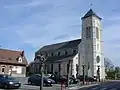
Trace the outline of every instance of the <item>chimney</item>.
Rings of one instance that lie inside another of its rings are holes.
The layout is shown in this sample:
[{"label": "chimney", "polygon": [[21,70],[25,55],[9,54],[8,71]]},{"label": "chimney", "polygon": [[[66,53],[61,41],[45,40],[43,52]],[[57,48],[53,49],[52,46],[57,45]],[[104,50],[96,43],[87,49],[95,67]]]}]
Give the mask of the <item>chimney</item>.
[{"label": "chimney", "polygon": [[21,54],[22,57],[24,57],[24,49]]}]

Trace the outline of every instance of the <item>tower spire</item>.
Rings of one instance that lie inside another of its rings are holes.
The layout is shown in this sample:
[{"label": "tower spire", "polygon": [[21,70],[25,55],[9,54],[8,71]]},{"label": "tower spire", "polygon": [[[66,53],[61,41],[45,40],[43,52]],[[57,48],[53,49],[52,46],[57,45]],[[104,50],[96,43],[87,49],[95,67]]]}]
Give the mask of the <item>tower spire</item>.
[{"label": "tower spire", "polygon": [[92,2],[90,5],[90,9],[92,9]]}]

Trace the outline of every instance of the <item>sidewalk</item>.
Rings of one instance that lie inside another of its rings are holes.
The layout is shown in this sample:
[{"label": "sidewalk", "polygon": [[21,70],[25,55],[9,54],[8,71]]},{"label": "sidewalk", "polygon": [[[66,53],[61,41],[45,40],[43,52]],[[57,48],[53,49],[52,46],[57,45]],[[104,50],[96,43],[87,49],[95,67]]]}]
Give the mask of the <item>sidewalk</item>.
[{"label": "sidewalk", "polygon": [[83,85],[80,83],[75,86],[71,86],[67,89],[70,90],[76,90],[82,88],[94,86],[106,83],[107,82],[109,81],[103,81],[105,82],[101,81],[103,82],[98,82],[94,83],[96,82],[92,83],[86,83],[86,85]]},{"label": "sidewalk", "polygon": [[81,86],[79,85],[67,88],[69,89],[67,90],[76,90],[82,88],[94,86],[99,85],[97,82],[96,84],[84,85]]},{"label": "sidewalk", "polygon": [[[83,83],[73,84],[69,85],[69,89],[68,87],[63,87],[64,89],[62,90],[75,90],[88,87],[94,86],[102,84],[103,84],[107,81],[103,82],[99,82],[95,83],[88,83],[84,85],[81,84]],[[57,89],[55,90],[61,90],[61,85],[59,84],[57,84],[53,86]]]},{"label": "sidewalk", "polygon": [[[73,84],[69,85],[69,89],[68,87],[63,87],[64,89],[62,90],[76,90],[81,88],[88,87],[92,86],[99,85],[98,83],[94,83],[85,85],[83,85],[80,83],[76,84]],[[57,84],[53,86],[57,89],[55,90],[61,90],[61,85],[59,84]]]}]

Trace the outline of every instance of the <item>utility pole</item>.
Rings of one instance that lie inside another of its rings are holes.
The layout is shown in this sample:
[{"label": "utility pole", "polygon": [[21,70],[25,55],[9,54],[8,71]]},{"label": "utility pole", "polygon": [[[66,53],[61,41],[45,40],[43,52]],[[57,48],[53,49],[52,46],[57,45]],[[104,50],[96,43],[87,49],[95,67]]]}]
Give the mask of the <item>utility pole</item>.
[{"label": "utility pole", "polygon": [[37,55],[36,59],[38,59],[40,64],[40,72],[41,76],[40,85],[40,90],[43,90],[43,65],[46,59],[45,58],[43,55]]},{"label": "utility pole", "polygon": [[69,87],[69,82],[70,70],[70,59],[67,65],[67,87]]},{"label": "utility pole", "polygon": [[43,90],[43,64],[41,64],[41,81],[40,86],[40,90]]},{"label": "utility pole", "polygon": [[98,73],[98,80],[100,83],[100,66],[98,66],[97,75]]},{"label": "utility pole", "polygon": [[86,65],[82,65],[83,71],[83,86],[85,83],[85,71],[84,70]]}]

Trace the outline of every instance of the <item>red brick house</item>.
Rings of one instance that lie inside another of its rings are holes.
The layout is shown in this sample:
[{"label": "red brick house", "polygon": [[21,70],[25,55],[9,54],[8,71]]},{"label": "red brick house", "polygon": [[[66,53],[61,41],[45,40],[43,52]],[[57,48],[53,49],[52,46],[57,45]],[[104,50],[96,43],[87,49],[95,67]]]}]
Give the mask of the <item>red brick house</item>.
[{"label": "red brick house", "polygon": [[24,51],[17,51],[4,49],[0,49],[0,74],[7,74],[17,77],[25,77],[26,73],[26,68],[28,64],[28,63],[25,56]]}]

